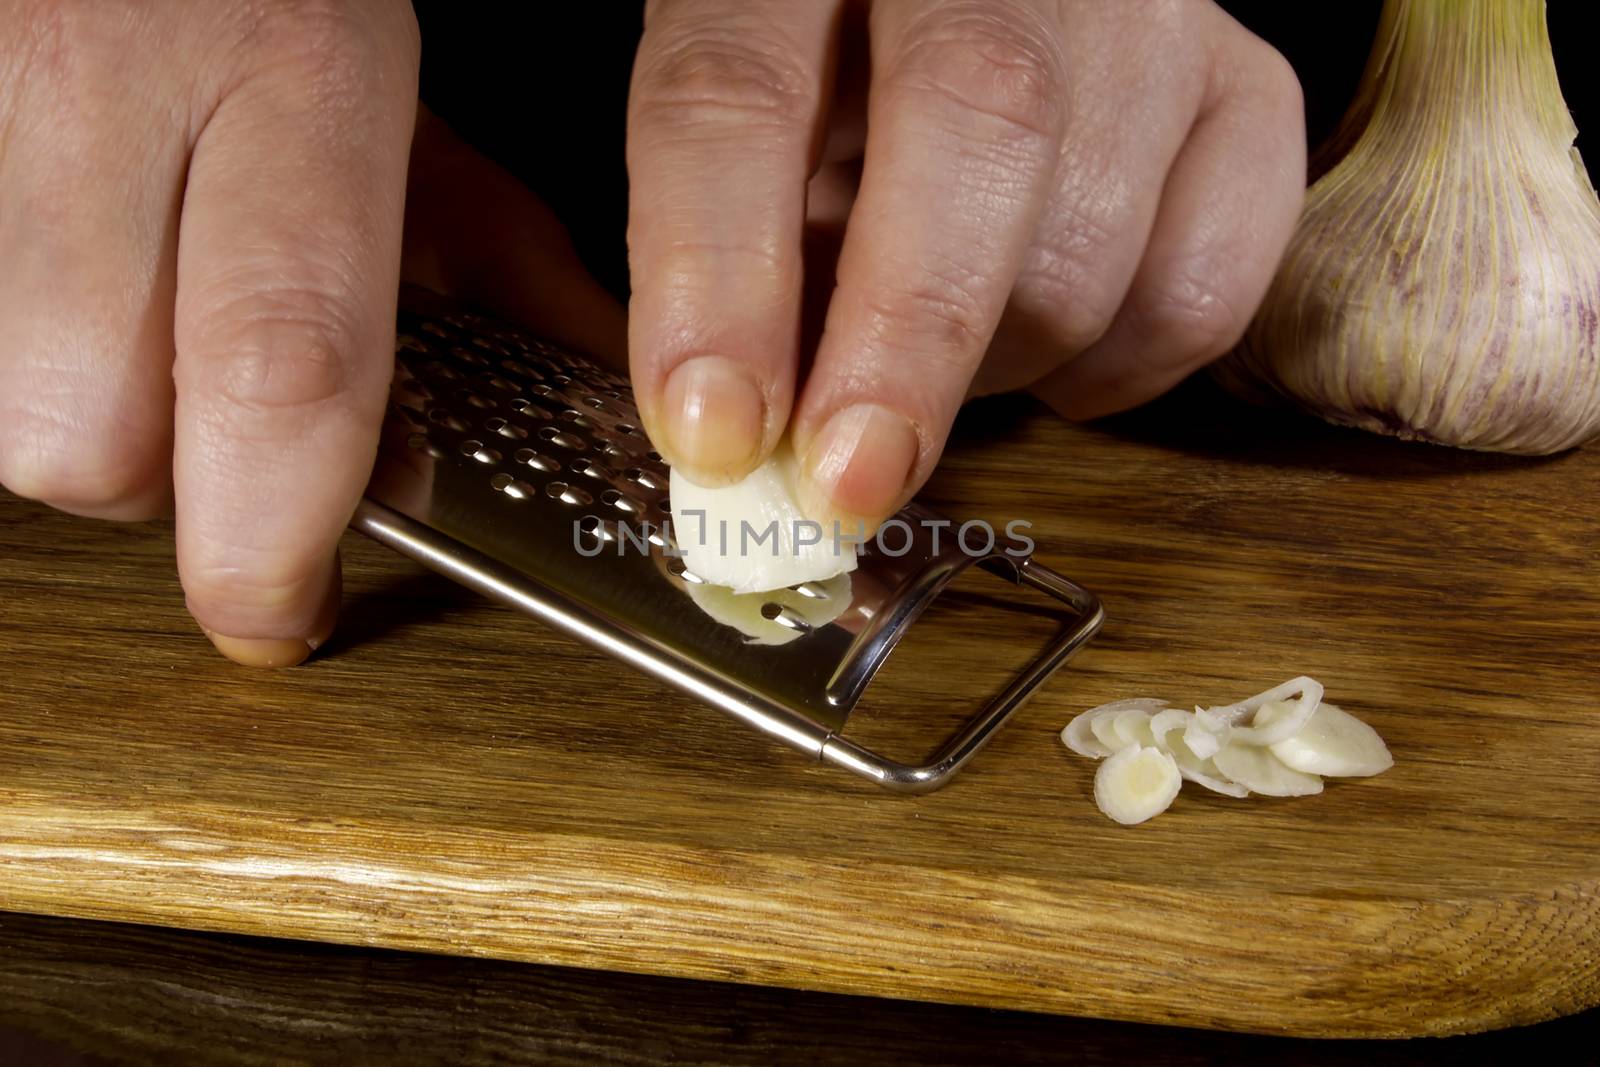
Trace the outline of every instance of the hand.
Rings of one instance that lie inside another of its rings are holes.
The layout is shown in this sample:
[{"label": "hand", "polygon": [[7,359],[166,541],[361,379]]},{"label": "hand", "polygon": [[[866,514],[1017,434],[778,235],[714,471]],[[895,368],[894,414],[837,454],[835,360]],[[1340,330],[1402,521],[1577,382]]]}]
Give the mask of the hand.
[{"label": "hand", "polygon": [[[960,403],[975,393],[1030,387],[1068,417],[1103,415],[1150,399],[1237,342],[1266,289],[1301,206],[1305,167],[1300,88],[1287,62],[1207,0],[656,0],[649,8],[632,87],[629,131],[632,372],[644,420],[658,446],[692,479],[713,485],[743,477],[789,431],[801,463],[803,502],[814,517],[876,526],[912,495],[931,473]],[[814,360],[802,382],[802,314],[820,279],[827,312]],[[836,263],[814,253],[827,229],[843,230]]]},{"label": "hand", "polygon": [[[416,126],[417,30],[404,0],[180,0],[158,5],[101,4],[87,0],[0,0],[0,324],[0,484],[78,515],[141,520],[176,510],[178,564],[190,610],[222,652],[244,663],[271,665],[297,663],[330,634],[338,609],[337,543],[369,477],[393,365],[393,338],[411,143],[417,131],[417,191],[408,210],[417,231],[406,258],[420,279],[446,289],[487,287],[487,303],[537,317],[547,292],[591,311],[593,347],[620,348],[621,317],[591,282],[552,282],[576,263],[552,218],[521,188],[426,117]],[[477,256],[460,247],[492,233],[529,239]],[[545,286],[517,285],[533,272]]]}]

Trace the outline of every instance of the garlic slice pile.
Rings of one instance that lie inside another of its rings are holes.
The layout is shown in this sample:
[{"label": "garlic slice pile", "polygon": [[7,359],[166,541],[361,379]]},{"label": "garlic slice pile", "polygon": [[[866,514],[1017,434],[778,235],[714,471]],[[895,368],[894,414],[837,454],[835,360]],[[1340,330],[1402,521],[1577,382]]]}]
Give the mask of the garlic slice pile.
[{"label": "garlic slice pile", "polygon": [[1378,774],[1393,766],[1393,757],[1379,735],[1367,724],[1332,704],[1322,703],[1323,685],[1303,675],[1236,704],[1186,711],[1155,698],[1134,698],[1111,702],[1078,714],[1060,733],[1064,745],[1077,754],[1102,761],[1095,778],[1095,799],[1101,811],[1120,823],[1133,826],[1167,810],[1185,779],[1224,795],[1243,798],[1251,793],[1278,797],[1312,795],[1323,791],[1322,776],[1361,777]]}]

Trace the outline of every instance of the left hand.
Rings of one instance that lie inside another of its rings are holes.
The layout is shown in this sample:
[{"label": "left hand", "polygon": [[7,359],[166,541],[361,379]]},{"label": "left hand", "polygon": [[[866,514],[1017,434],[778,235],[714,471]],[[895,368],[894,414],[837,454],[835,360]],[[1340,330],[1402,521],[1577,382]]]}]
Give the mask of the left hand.
[{"label": "left hand", "polygon": [[[876,526],[921,487],[937,461],[958,408],[969,395],[1029,386],[1069,418],[1102,415],[1148,400],[1235,344],[1266,290],[1299,211],[1306,177],[1301,91],[1286,61],[1207,0],[653,0],[635,68],[629,122],[632,373],[643,419],[656,443],[690,478],[711,485],[742,478],[789,432],[801,461],[803,503],[814,517]],[[820,257],[828,308],[814,362],[801,382],[801,319]],[[836,272],[806,242],[828,226],[842,232]]]}]

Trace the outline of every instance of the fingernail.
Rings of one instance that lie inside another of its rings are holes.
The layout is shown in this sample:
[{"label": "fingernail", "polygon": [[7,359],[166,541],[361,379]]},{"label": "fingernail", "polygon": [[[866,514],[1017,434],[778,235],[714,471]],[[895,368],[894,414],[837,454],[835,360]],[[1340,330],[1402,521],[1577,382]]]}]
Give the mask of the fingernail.
[{"label": "fingernail", "polygon": [[898,507],[919,454],[920,439],[910,419],[877,404],[857,404],[835,413],[811,442],[801,466],[799,490],[801,506],[812,519],[825,522],[839,521],[845,532],[869,535]]},{"label": "fingernail", "polygon": [[206,635],[220,653],[229,659],[244,666],[264,668],[288,667],[298,665],[306,659],[315,648],[311,641],[300,639],[240,639],[205,630]]},{"label": "fingernail", "polygon": [[759,385],[745,367],[725,357],[704,356],[691,359],[675,368],[665,383],[663,409],[668,417],[666,451],[671,462],[694,481],[707,486],[729,483],[743,477],[758,461],[764,439],[766,403]]},{"label": "fingernail", "polygon": [[272,668],[292,667],[301,664],[330,638],[336,625],[342,594],[342,571],[339,552],[336,548],[322,599],[311,627],[311,634],[304,638],[268,639],[247,639],[228,636],[202,626],[202,630],[220,653],[228,659],[247,667]]}]

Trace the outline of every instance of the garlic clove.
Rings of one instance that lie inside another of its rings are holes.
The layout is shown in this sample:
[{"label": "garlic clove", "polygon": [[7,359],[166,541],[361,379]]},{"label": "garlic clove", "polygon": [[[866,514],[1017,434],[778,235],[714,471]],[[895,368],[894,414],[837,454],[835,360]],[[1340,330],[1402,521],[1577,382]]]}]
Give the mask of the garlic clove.
[{"label": "garlic clove", "polygon": [[703,583],[686,583],[684,588],[696,605],[713,619],[740,632],[750,643],[775,646],[784,645],[834,621],[851,606],[851,581],[850,574],[842,574],[823,582],[810,583],[810,596],[789,588],[755,593],[736,593],[725,587]]},{"label": "garlic clove", "polygon": [[674,536],[687,569],[705,582],[741,593],[758,593],[827,580],[857,568],[856,548],[844,530],[838,535],[805,517],[796,497],[797,464],[789,444],[784,441],[767,461],[738,483],[712,488],[696,485],[675,468],[670,471],[669,488]]}]

